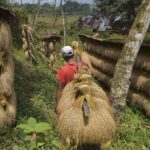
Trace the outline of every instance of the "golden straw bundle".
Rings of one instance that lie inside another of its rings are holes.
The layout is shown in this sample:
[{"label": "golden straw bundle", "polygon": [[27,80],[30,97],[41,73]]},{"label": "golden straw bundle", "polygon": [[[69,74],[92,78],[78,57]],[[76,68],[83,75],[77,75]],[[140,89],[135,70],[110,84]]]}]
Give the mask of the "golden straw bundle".
[{"label": "golden straw bundle", "polygon": [[56,62],[56,54],[54,50],[50,55],[49,59],[52,65]]},{"label": "golden straw bundle", "polygon": [[28,50],[29,48],[27,41],[26,40],[22,43],[24,43],[22,47],[24,51],[25,50]]},{"label": "golden straw bundle", "polygon": [[111,75],[112,76],[114,72],[115,68],[115,65],[111,63],[106,60],[102,59],[99,59],[91,55],[89,55],[89,56],[91,63],[102,71],[106,73]]},{"label": "golden straw bundle", "polygon": [[131,104],[136,105],[137,105],[141,108],[144,109],[147,115],[150,116],[150,102],[149,98],[148,98],[145,96],[139,93],[138,93],[131,91],[130,90],[128,98],[131,100]]},{"label": "golden straw bundle", "polygon": [[147,95],[150,96],[150,77],[146,76],[142,73],[137,72],[133,72],[132,76],[132,80],[131,84],[133,88],[134,86],[134,89],[139,90],[143,92]]},{"label": "golden straw bundle", "polygon": [[0,95],[0,127],[2,127],[6,125],[10,125],[14,123],[16,119],[16,97],[14,89],[12,89],[12,93],[11,96],[7,97],[3,95]]},{"label": "golden straw bundle", "polygon": [[93,52],[105,58],[111,59],[112,60],[116,62],[118,58],[121,51],[114,47],[112,47],[104,45],[95,45],[91,43],[88,43],[87,46],[88,49],[85,51],[89,51],[89,53],[93,53]]},{"label": "golden straw bundle", "polygon": [[0,94],[4,94],[8,96],[11,95],[13,86],[14,78],[14,70],[13,57],[9,54],[6,58],[4,64],[4,71],[1,73],[0,78]]},{"label": "golden straw bundle", "polygon": [[71,44],[72,47],[74,51],[74,55],[80,55],[81,51],[80,53],[79,46],[79,42],[77,41],[73,41]]},{"label": "golden straw bundle", "polygon": [[11,51],[12,49],[12,41],[10,28],[8,24],[8,23],[5,22],[0,20],[0,51]]},{"label": "golden straw bundle", "polygon": [[73,41],[71,44],[72,48],[74,49],[78,49],[79,45],[79,42],[77,41]]},{"label": "golden straw bundle", "polygon": [[81,54],[81,60],[86,63],[87,63],[90,69],[92,68],[91,62],[89,56],[87,52],[83,51]]},{"label": "golden straw bundle", "polygon": [[4,125],[8,125],[12,124],[15,120],[16,114],[16,98],[14,88],[14,65],[12,53],[12,41],[10,28],[8,24],[4,20],[0,20],[0,127],[3,127]]},{"label": "golden straw bundle", "polygon": [[52,51],[54,50],[54,44],[55,43],[51,42],[48,44],[48,48]]},{"label": "golden straw bundle", "polygon": [[60,113],[59,122],[59,126],[61,137],[63,140],[70,144],[100,144],[109,140],[112,138],[116,131],[116,126],[112,113],[111,107],[110,107],[108,99],[105,93],[97,84],[92,81],[92,79],[91,75],[81,71],[75,75],[75,79],[64,88],[60,102],[58,106]]},{"label": "golden straw bundle", "polygon": [[96,70],[98,69],[92,68],[92,73],[94,77],[97,77],[95,78],[106,86],[109,87],[111,86],[112,78],[104,73],[101,73],[103,72]]},{"label": "golden straw bundle", "polygon": [[145,71],[150,71],[150,61],[149,56],[145,55],[138,55],[137,60],[136,58],[135,66],[140,69],[147,70]]},{"label": "golden straw bundle", "polygon": [[30,54],[29,50],[25,50],[24,52],[26,61],[27,60],[30,60]]},{"label": "golden straw bundle", "polygon": [[91,67],[92,67],[90,59],[88,53],[84,51],[79,50],[78,45],[79,47],[79,45],[78,41],[73,41],[72,43],[72,47],[74,51],[75,59],[78,59],[79,56],[81,60],[82,61],[87,64],[88,64],[89,70],[90,72]]}]

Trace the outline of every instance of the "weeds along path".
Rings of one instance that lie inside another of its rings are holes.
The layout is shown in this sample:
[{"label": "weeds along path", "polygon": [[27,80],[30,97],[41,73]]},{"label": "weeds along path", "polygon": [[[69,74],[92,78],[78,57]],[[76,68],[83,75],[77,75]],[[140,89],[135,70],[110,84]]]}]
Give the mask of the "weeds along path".
[{"label": "weeds along path", "polygon": [[54,118],[55,116],[54,112],[55,92],[55,76],[47,67],[47,66],[41,63],[36,66],[33,66],[29,64],[29,63],[25,61],[23,51],[21,50],[16,50],[15,53],[15,87],[17,98],[17,121],[15,126],[11,127],[0,130],[0,148],[1,150],[6,149],[10,150],[17,149],[17,148],[22,150],[26,148],[25,147],[24,136],[22,132],[14,127],[17,125],[21,123],[26,123],[29,117],[33,117],[37,119],[39,121],[43,121],[47,122],[51,125],[52,129],[46,136],[46,144],[49,148],[51,145],[51,141],[54,139],[58,140],[57,139],[57,134],[56,123]]}]

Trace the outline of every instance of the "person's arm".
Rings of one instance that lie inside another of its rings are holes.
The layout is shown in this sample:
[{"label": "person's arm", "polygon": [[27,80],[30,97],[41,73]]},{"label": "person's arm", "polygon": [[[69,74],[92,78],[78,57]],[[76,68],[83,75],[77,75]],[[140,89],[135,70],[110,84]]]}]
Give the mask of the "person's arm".
[{"label": "person's arm", "polygon": [[58,109],[58,105],[62,94],[62,91],[65,85],[59,81],[58,82],[56,88],[56,103],[55,110],[56,114],[58,114],[59,116],[60,113]]}]

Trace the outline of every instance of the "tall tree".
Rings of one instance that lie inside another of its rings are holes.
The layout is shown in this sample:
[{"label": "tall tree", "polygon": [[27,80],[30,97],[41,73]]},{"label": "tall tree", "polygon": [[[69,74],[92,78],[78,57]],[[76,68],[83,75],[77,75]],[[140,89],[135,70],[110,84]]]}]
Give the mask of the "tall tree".
[{"label": "tall tree", "polygon": [[136,17],[129,34],[128,39],[126,43],[123,48],[122,52],[117,63],[114,75],[112,82],[110,97],[110,99],[112,102],[114,109],[114,113],[117,119],[118,120],[119,120],[122,110],[125,108],[126,104],[126,100],[130,84],[131,74],[137,55],[146,33],[150,23],[150,0],[143,0],[141,6],[140,6]]},{"label": "tall tree", "polygon": [[128,21],[133,20],[135,17],[137,10],[137,9],[140,4],[142,0],[94,0],[96,7],[96,11],[100,13],[101,15],[108,16],[112,16],[112,15],[114,16],[119,15],[126,19],[128,19]]}]

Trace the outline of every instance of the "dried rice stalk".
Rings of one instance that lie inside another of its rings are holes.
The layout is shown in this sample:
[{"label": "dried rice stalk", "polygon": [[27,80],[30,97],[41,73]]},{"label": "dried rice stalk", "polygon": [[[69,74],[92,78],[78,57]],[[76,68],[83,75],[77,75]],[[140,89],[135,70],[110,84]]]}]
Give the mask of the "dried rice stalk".
[{"label": "dried rice stalk", "polygon": [[8,96],[11,95],[12,91],[13,84],[14,80],[14,66],[13,59],[12,55],[9,54],[6,59],[4,65],[4,71],[0,76],[0,94],[4,94]]},{"label": "dried rice stalk", "polygon": [[121,50],[120,50],[115,47],[109,47],[105,45],[95,45],[91,43],[89,43],[88,42],[86,51],[90,53],[94,53],[93,52],[101,56],[102,57],[109,59],[110,59],[116,62],[117,61],[120,54]]},{"label": "dried rice stalk", "polygon": [[131,100],[131,104],[136,105],[137,105],[141,108],[144,109],[147,115],[150,116],[150,102],[149,98],[145,97],[145,96],[135,92],[131,91],[129,94],[128,98]]},{"label": "dried rice stalk", "polygon": [[12,93],[11,96],[7,97],[3,95],[0,95],[0,127],[2,127],[7,125],[11,125],[11,124],[15,123],[16,117],[16,97],[14,89],[12,89]]},{"label": "dried rice stalk", "polygon": [[107,60],[101,59],[99,59],[91,55],[89,55],[89,56],[91,63],[102,71],[112,76],[113,74],[115,69],[115,65],[111,63],[110,64]]},{"label": "dried rice stalk", "polygon": [[48,48],[52,51],[54,50],[54,44],[55,43],[51,42],[48,44]]},{"label": "dried rice stalk", "polygon": [[22,34],[25,38],[26,34],[24,28],[22,31]]},{"label": "dried rice stalk", "polygon": [[140,69],[142,70],[149,71],[150,71],[150,61],[149,56],[145,55],[147,56],[143,55],[138,55],[137,60],[136,58],[135,66]]},{"label": "dried rice stalk", "polygon": [[28,50],[29,48],[27,41],[25,39],[23,46],[22,45],[23,50]]},{"label": "dried rice stalk", "polygon": [[79,42],[77,41],[73,41],[71,44],[72,47],[74,51],[74,55],[80,55],[79,46]]},{"label": "dried rice stalk", "polygon": [[86,51],[88,50],[87,43],[85,41],[83,44],[83,50]]},{"label": "dried rice stalk", "polygon": [[94,68],[92,68],[92,73],[94,77],[97,77],[95,78],[109,88],[111,85],[112,78],[109,76],[99,71]]},{"label": "dried rice stalk", "polygon": [[12,49],[12,41],[10,28],[7,22],[0,20],[0,51],[11,51]]},{"label": "dried rice stalk", "polygon": [[[112,115],[112,111],[108,101],[108,99],[105,93],[97,84],[92,81],[92,77],[91,77],[83,72],[81,72],[77,74],[76,73],[75,80],[68,84],[64,89],[58,107],[60,111],[59,123],[59,127],[61,135],[61,137],[64,141],[68,141],[71,144],[87,144],[85,143],[92,144],[100,144],[112,138],[116,131],[116,125],[114,119]],[[89,109],[89,114],[88,119],[85,115],[85,111],[83,111],[84,107],[84,103],[86,103]]]},{"label": "dried rice stalk", "polygon": [[87,52],[83,51],[81,54],[81,60],[86,63],[87,63],[90,69],[92,68],[91,62],[89,56]]},{"label": "dried rice stalk", "polygon": [[6,66],[5,68],[6,61],[7,63],[7,58],[8,52],[2,51],[0,51],[0,75],[4,73]]},{"label": "dried rice stalk", "polygon": [[139,90],[143,92],[147,95],[150,96],[150,78],[143,75],[139,73],[135,72],[132,74],[132,79],[131,86],[135,88],[137,90]]},{"label": "dried rice stalk", "polygon": [[47,45],[45,41],[42,41],[42,46],[45,47]]},{"label": "dried rice stalk", "polygon": [[26,42],[26,38],[23,37],[22,39],[23,43]]},{"label": "dried rice stalk", "polygon": [[40,48],[41,55],[42,53],[45,57],[46,53],[46,49],[44,48]]},{"label": "dried rice stalk", "polygon": [[77,41],[73,41],[71,44],[72,48],[74,49],[78,49],[79,47],[79,42]]},{"label": "dried rice stalk", "polygon": [[50,57],[49,58],[52,65],[56,62],[56,55],[54,50],[50,55]]},{"label": "dried rice stalk", "polygon": [[24,51],[25,55],[25,59],[27,60],[30,60],[30,52],[27,50]]}]

